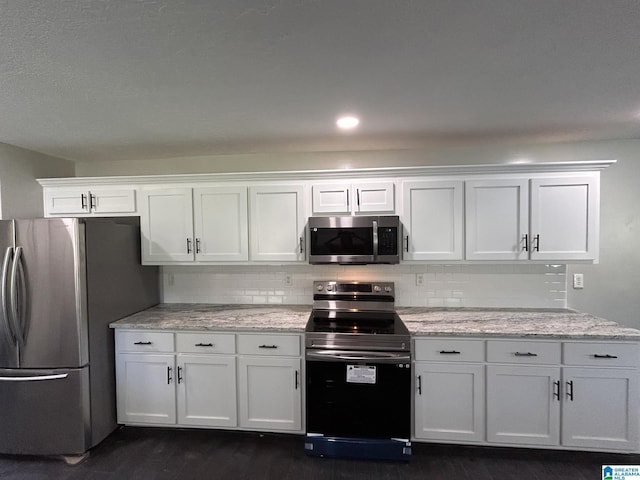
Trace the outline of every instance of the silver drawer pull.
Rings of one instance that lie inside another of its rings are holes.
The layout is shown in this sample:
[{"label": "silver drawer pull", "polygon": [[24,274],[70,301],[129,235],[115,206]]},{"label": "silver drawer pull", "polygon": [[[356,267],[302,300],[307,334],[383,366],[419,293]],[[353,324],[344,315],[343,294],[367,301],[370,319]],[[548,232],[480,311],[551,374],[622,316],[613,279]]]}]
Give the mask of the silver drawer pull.
[{"label": "silver drawer pull", "polygon": [[152,343],[151,341],[147,341],[143,342],[144,341],[137,341],[139,342],[134,342],[134,345],[151,345]]},{"label": "silver drawer pull", "polygon": [[603,355],[598,354],[594,354],[593,357],[597,359],[616,359],[619,357],[617,356],[607,354]]},{"label": "silver drawer pull", "polygon": [[263,345],[265,344],[261,345],[257,348],[266,349],[276,349],[279,347],[276,345]]},{"label": "silver drawer pull", "polygon": [[197,347],[213,347],[213,344],[211,343],[198,343],[194,345]]},{"label": "silver drawer pull", "polygon": [[451,354],[455,355],[460,354],[462,353],[460,351],[452,350],[442,350],[438,352],[441,354]]},{"label": "silver drawer pull", "polygon": [[538,356],[538,354],[530,352],[515,352],[514,355],[518,357],[534,357]]}]

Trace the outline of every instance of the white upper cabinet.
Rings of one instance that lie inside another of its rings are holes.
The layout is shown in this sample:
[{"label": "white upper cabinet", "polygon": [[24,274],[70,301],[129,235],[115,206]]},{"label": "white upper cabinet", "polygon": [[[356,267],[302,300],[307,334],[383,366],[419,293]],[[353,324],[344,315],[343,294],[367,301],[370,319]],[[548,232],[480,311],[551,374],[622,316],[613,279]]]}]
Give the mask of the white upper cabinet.
[{"label": "white upper cabinet", "polygon": [[535,178],[531,180],[530,246],[531,250],[531,259],[550,260],[594,260],[598,259],[599,229],[599,174],[593,174],[588,176],[578,176],[555,178]]},{"label": "white upper cabinet", "polygon": [[304,187],[300,185],[281,185],[277,186],[258,186],[250,188],[250,260],[255,261],[278,262],[301,262],[305,260],[306,256],[305,234],[306,214],[304,196]]},{"label": "white upper cabinet", "polygon": [[528,179],[495,179],[493,180],[477,180],[467,181],[465,186],[466,260],[502,260],[527,259],[528,219]]},{"label": "white upper cabinet", "polygon": [[141,199],[140,205],[142,248],[142,262],[147,264],[194,261],[193,222],[192,188],[167,188],[165,189],[143,190],[140,195]]},{"label": "white upper cabinet", "polygon": [[201,261],[248,261],[248,213],[247,187],[214,187],[212,188],[197,188],[193,190],[194,206],[194,228],[196,260]]},{"label": "white upper cabinet", "polygon": [[248,260],[247,191],[246,187],[211,187],[209,188],[175,188],[143,190],[141,194],[141,223],[143,262],[148,263],[243,261]]},{"label": "white upper cabinet", "polygon": [[436,181],[404,182],[403,187],[403,209],[402,209],[404,260],[459,260],[463,258],[463,190],[464,182],[460,181]]},{"label": "white upper cabinet", "polygon": [[598,174],[580,176],[471,180],[466,182],[466,260],[596,260],[598,255],[599,187]]},{"label": "white upper cabinet", "polygon": [[341,183],[312,184],[312,209],[314,215],[334,214],[386,213],[391,214],[395,212],[395,197],[394,184],[391,180],[384,182],[350,183]]},{"label": "white upper cabinet", "polygon": [[64,215],[68,216],[111,215],[136,215],[135,190],[132,188],[85,188],[49,187],[44,190],[44,208],[45,216],[57,216]]}]

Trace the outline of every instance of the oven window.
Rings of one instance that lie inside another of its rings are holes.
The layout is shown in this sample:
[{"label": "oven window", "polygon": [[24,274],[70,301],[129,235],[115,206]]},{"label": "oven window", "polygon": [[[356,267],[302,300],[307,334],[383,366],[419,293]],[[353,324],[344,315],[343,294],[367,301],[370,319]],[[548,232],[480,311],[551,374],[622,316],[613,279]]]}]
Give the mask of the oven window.
[{"label": "oven window", "polygon": [[314,255],[373,255],[373,230],[369,227],[363,228],[313,228],[310,233],[311,241],[311,253]]},{"label": "oven window", "polygon": [[348,362],[306,361],[307,390],[307,432],[324,434],[325,436],[371,438],[410,438],[411,370],[408,365],[384,364],[370,364],[376,368],[375,383],[353,383],[347,381]]}]

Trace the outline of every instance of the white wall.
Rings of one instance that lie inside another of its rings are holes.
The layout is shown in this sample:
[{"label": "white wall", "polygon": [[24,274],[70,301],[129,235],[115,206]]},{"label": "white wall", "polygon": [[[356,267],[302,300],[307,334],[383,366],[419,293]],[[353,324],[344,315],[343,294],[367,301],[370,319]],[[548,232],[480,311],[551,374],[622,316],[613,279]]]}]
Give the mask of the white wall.
[{"label": "white wall", "polygon": [[[638,233],[640,210],[640,139],[596,142],[568,142],[551,144],[497,143],[444,145],[436,144],[429,148],[395,151],[238,155],[163,159],[151,161],[83,163],[77,165],[76,172],[78,176],[223,172],[381,167],[422,165],[482,164],[505,163],[512,161],[553,162],[606,159],[615,159],[619,162],[602,173],[602,182],[600,264],[569,266],[567,273],[580,272],[585,274],[585,288],[581,291],[570,289],[565,294],[568,307],[593,313],[629,326],[640,327],[640,237]],[[519,299],[528,297],[526,281],[522,280],[517,290],[506,290],[511,298]],[[401,280],[404,288],[410,288],[411,277]],[[169,288],[166,300],[175,300]],[[228,272],[229,279],[237,279],[236,273]],[[215,275],[215,273],[204,270],[201,275]],[[498,293],[509,286],[499,285]],[[278,273],[279,269],[274,266],[270,273]],[[503,271],[495,279],[505,276]],[[427,299],[432,295],[426,291]]]},{"label": "white wall", "polygon": [[10,145],[0,143],[0,218],[4,219],[15,218],[33,218],[43,216],[43,206],[42,189],[36,181],[36,178],[73,176],[75,168],[73,162],[41,154]]}]

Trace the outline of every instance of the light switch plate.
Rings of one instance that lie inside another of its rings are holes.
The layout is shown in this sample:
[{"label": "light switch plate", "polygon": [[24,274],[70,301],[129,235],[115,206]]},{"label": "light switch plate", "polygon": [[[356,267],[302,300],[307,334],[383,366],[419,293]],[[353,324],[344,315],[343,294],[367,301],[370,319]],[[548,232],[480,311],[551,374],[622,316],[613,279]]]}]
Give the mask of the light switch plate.
[{"label": "light switch plate", "polygon": [[584,275],[581,273],[577,273],[573,274],[573,288],[576,289],[583,289],[584,287]]}]

